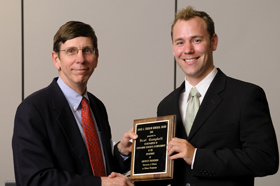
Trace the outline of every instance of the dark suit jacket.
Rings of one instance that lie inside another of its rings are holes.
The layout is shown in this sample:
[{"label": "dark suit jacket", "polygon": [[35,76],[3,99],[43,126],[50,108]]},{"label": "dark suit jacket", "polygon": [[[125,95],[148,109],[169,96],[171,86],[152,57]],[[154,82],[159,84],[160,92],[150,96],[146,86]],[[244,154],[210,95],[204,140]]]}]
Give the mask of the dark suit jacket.
[{"label": "dark suit jacket", "polygon": [[[22,186],[64,186],[81,185],[100,186],[101,179],[92,175],[90,164],[87,151],[75,119],[64,95],[56,82],[55,78],[52,83],[47,87],[27,97],[19,106],[16,113],[14,127],[14,131],[12,143],[13,149],[15,174],[17,185]],[[103,149],[106,165],[107,175],[113,171],[122,172],[128,168],[129,163],[123,162],[115,147],[114,152],[115,156],[112,155],[112,150],[110,141],[111,137],[111,133],[106,110],[102,102],[93,95],[89,93],[90,104],[97,122],[99,130],[101,134]]]},{"label": "dark suit jacket", "polygon": [[[176,137],[186,139],[197,149],[193,170],[183,159],[175,160],[175,164],[174,179],[169,181],[155,182],[149,183],[152,185],[165,185],[170,183],[174,186],[215,186],[219,185],[224,186],[250,186],[254,185],[254,177],[260,176],[264,176],[276,173],[278,169],[279,160],[277,143],[274,129],[272,123],[267,102],[264,91],[258,86],[233,79],[228,77],[218,69],[218,73],[211,84],[202,102],[194,122],[189,136],[187,137],[180,114],[179,105],[179,97],[185,87],[185,83],[161,101],[158,107],[158,116],[162,116],[176,114],[177,120],[177,124]],[[143,185],[148,186],[149,182]]]}]

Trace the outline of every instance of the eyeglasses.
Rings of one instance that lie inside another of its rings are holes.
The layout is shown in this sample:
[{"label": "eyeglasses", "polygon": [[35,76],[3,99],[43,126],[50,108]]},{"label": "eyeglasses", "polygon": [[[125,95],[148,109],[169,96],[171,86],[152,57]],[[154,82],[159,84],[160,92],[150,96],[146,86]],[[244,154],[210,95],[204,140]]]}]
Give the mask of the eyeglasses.
[{"label": "eyeglasses", "polygon": [[59,51],[64,51],[67,56],[74,56],[78,54],[79,50],[82,50],[82,53],[85,55],[93,55],[95,53],[95,49],[93,47],[87,46],[87,47],[80,49],[76,47],[71,47],[64,49],[66,50],[61,50]]}]

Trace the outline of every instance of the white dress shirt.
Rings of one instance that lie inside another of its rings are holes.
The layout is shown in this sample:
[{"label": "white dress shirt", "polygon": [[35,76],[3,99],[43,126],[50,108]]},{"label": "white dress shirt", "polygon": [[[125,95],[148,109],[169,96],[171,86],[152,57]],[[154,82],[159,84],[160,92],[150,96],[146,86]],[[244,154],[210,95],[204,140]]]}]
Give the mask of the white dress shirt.
[{"label": "white dress shirt", "polygon": [[[214,66],[214,69],[200,82],[195,86],[201,95],[199,98],[200,104],[200,106],[202,102],[209,87],[211,83],[216,75],[218,71]],[[186,115],[186,111],[188,103],[190,99],[189,94],[192,87],[193,89],[193,87],[185,78],[185,89],[181,94],[179,100],[180,113],[182,118],[183,123],[184,123]],[[193,169],[193,167],[195,159],[196,151],[198,149],[195,149],[191,169]]]}]

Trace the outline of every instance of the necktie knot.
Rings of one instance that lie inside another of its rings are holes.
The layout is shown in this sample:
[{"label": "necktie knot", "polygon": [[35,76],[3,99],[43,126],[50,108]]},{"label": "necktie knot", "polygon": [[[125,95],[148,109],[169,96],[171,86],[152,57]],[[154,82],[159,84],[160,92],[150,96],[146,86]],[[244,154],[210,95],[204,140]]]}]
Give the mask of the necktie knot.
[{"label": "necktie knot", "polygon": [[195,96],[199,98],[201,95],[195,87],[193,87],[190,92],[190,96],[193,97]]},{"label": "necktie knot", "polygon": [[81,102],[82,108],[84,108],[88,107],[88,100],[84,97],[83,97]]}]

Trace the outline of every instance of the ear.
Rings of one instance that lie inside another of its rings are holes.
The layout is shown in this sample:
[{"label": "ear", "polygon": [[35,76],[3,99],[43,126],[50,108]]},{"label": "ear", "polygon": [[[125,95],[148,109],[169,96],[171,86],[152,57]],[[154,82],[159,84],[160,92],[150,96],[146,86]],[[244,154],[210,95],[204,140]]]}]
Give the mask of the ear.
[{"label": "ear", "polygon": [[217,49],[218,43],[218,37],[216,33],[215,32],[211,39],[211,43],[212,51],[215,51]]},{"label": "ear", "polygon": [[52,57],[53,63],[54,65],[57,70],[61,70],[61,66],[59,57],[57,52],[53,51],[52,52]]}]

